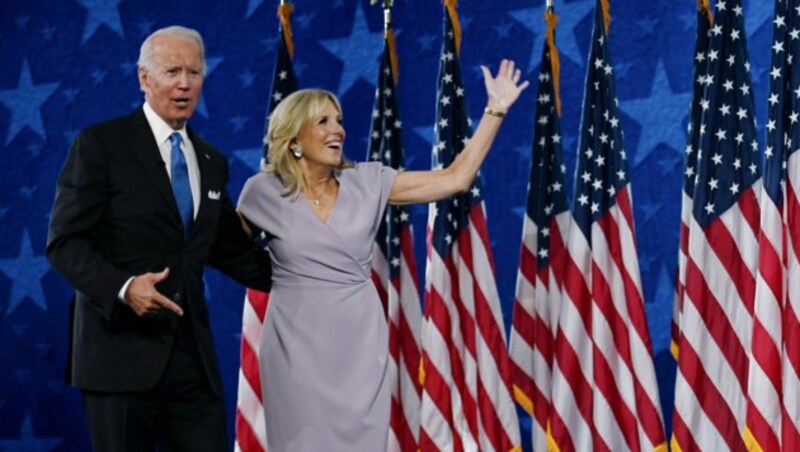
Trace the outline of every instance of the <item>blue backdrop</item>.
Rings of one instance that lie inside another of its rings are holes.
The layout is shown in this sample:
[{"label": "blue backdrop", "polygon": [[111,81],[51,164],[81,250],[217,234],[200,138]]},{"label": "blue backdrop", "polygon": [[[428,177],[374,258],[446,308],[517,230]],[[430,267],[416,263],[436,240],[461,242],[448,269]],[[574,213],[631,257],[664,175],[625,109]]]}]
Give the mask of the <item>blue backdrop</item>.
[{"label": "blue backdrop", "polygon": [[[257,169],[278,33],[277,0],[175,0],[168,2],[152,0],[0,0],[0,255],[0,450],[89,450],[89,443],[78,392],[62,383],[68,333],[67,307],[72,287],[51,269],[43,255],[56,178],[69,144],[79,129],[105,118],[125,114],[143,102],[135,72],[139,46],[145,36],[160,27],[178,23],[198,29],[206,38],[208,70],[202,101],[190,124],[228,155],[231,166],[230,192],[235,199],[245,179]],[[696,5],[694,0],[611,1],[611,48],[629,160],[644,293],[666,423],[670,423],[675,366],[669,353],[669,330],[679,234],[681,187],[694,43]],[[477,121],[486,103],[479,63],[496,69],[500,57],[514,58],[532,83],[506,120],[499,138],[483,168],[488,220],[496,262],[496,273],[506,324],[510,324],[531,149],[537,67],[544,39],[543,0],[460,1],[459,10],[464,33],[461,57],[471,114]],[[293,17],[296,70],[300,87],[327,87],[342,98],[347,133],[346,154],[353,160],[364,160],[383,31],[383,13],[366,0],[297,0]],[[443,9],[440,0],[397,0],[393,13],[399,56],[399,97],[408,169],[430,168],[438,59],[441,43]],[[555,1],[560,20],[556,35],[561,54],[562,127],[570,187],[575,163],[576,138],[595,0]],[[226,389],[229,433],[233,434],[243,290],[213,270],[206,275],[215,338]],[[744,4],[758,122],[764,125],[773,1],[763,0]],[[424,271],[424,237],[428,206],[416,206],[413,210],[418,266]]]}]

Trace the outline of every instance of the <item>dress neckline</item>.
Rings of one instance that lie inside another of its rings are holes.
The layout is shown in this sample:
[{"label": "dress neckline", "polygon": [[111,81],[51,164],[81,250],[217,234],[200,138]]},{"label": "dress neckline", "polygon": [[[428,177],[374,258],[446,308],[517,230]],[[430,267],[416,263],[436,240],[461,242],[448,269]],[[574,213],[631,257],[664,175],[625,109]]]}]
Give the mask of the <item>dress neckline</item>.
[{"label": "dress neckline", "polygon": [[327,218],[323,218],[319,209],[322,207],[318,200],[314,200],[310,198],[303,192],[299,192],[300,197],[303,199],[303,203],[313,216],[324,225],[328,226],[336,210],[342,189],[340,179],[336,177],[337,190],[332,200]]}]

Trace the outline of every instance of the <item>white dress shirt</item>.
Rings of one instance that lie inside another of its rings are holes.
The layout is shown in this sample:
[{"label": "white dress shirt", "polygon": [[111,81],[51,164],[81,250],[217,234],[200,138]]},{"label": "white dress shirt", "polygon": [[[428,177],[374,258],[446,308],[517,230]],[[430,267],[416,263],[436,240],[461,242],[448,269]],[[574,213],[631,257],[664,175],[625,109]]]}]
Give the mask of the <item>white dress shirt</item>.
[{"label": "white dress shirt", "polygon": [[170,180],[172,180],[171,169],[171,144],[169,138],[173,132],[179,132],[182,137],[181,147],[183,151],[186,160],[191,192],[193,200],[193,217],[195,219],[199,208],[200,198],[200,177],[198,164],[195,150],[191,141],[188,136],[185,126],[179,130],[172,129],[151,107],[146,101],[143,108],[147,120],[153,133]]}]

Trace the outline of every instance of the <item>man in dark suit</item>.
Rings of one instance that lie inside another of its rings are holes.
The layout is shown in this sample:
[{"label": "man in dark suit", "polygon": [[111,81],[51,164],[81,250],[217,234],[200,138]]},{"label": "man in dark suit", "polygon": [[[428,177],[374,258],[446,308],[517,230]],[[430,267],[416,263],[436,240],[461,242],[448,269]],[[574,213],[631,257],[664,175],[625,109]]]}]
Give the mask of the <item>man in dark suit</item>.
[{"label": "man in dark suit", "polygon": [[255,247],[244,231],[227,193],[228,167],[225,157],[185,125],[198,103],[205,72],[203,39],[196,31],[181,27],[170,27],[154,32],[142,45],[138,66],[139,81],[146,103],[130,115],[93,125],[82,131],[73,143],[59,177],[48,237],[47,255],[54,268],[77,288],[71,307],[72,326],[68,381],[81,390],[94,448],[100,451],[153,451],[157,446],[163,451],[222,451],[227,449],[221,379],[211,335],[202,279],[204,265],[209,264],[242,283],[260,290],[269,290],[270,271],[268,255]]}]

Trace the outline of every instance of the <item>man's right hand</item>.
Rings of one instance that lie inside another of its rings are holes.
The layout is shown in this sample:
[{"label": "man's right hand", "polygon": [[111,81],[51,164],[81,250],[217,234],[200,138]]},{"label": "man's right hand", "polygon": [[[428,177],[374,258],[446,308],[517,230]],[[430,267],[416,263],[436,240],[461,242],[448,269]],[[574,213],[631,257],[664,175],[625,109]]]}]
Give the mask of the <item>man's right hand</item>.
[{"label": "man's right hand", "polygon": [[180,316],[184,315],[181,307],[168,298],[159,293],[155,287],[156,284],[166,279],[169,273],[169,269],[165,268],[162,272],[156,273],[146,273],[135,277],[130,283],[125,294],[125,303],[139,316],[152,316],[164,309],[169,310]]}]

